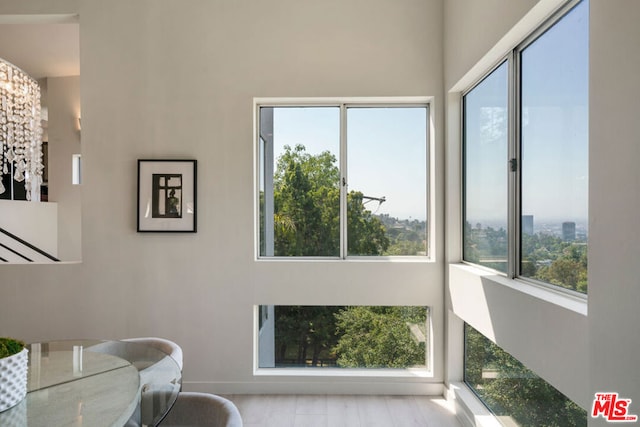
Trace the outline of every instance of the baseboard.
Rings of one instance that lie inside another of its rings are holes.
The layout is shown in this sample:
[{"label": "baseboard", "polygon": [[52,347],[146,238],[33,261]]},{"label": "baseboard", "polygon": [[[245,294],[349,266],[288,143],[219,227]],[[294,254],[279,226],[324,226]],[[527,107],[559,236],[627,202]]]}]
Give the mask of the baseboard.
[{"label": "baseboard", "polygon": [[185,381],[181,385],[184,391],[203,392],[217,394],[326,394],[349,395],[412,395],[443,396],[445,389],[443,383],[394,382],[358,381],[312,381],[307,382],[293,381],[235,382],[207,382]]}]

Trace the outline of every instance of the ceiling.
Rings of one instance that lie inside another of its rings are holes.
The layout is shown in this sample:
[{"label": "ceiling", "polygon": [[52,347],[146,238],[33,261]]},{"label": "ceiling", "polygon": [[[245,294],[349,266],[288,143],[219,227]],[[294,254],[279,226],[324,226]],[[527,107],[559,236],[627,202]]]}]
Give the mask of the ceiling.
[{"label": "ceiling", "polygon": [[31,23],[27,24],[0,24],[0,57],[17,66],[34,78],[72,76],[80,75],[79,46],[79,25],[75,23]]}]

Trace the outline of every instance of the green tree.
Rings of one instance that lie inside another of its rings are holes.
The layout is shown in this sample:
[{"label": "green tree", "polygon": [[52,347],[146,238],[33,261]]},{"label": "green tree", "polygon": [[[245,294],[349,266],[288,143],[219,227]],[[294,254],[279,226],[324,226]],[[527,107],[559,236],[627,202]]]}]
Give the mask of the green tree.
[{"label": "green tree", "polygon": [[[340,256],[340,175],[335,156],[327,151],[314,155],[307,153],[303,144],[294,147],[286,146],[277,161],[274,177],[274,252],[276,256]],[[288,361],[298,365],[306,364],[309,359],[314,367],[320,359],[331,358],[330,351],[337,342],[334,313],[342,307],[327,307],[277,306],[276,311],[276,364],[282,364]],[[350,254],[369,255],[381,255],[390,246],[383,223],[364,207],[362,192],[352,191],[347,195],[348,231],[348,245]],[[264,233],[260,235],[264,242]]]},{"label": "green tree", "polygon": [[384,224],[368,210],[364,209],[363,198],[363,194],[358,191],[351,191],[348,195],[347,201],[348,223],[348,251],[350,255],[380,255],[384,253],[389,246],[389,241]]},{"label": "green tree", "polygon": [[586,425],[586,412],[533,372],[470,326],[466,324],[465,331],[466,336],[465,353],[465,381],[471,385],[494,413],[511,417],[522,427],[566,427]]},{"label": "green tree", "polygon": [[586,293],[587,291],[587,245],[566,244],[560,255],[548,266],[544,266],[538,269],[535,277],[545,281],[549,283]]},{"label": "green tree", "polygon": [[464,250],[464,260],[474,263],[479,263],[480,258],[479,243],[478,232],[472,228],[471,224],[467,221],[465,221],[464,228]]},{"label": "green tree", "polygon": [[311,366],[318,366],[320,360],[330,360],[334,358],[331,353],[332,347],[338,342],[335,333],[335,314],[343,307],[337,306],[275,306],[275,321],[276,365],[281,366],[285,365],[306,366],[309,359]]},{"label": "green tree", "polygon": [[[522,234],[521,251],[520,276],[537,279],[555,285],[585,293],[587,292],[587,241],[567,242],[556,236],[544,233],[539,233],[532,235]],[[507,237],[506,232],[502,227],[497,230],[490,227],[482,228],[481,224],[477,224],[475,228],[466,221],[464,231],[464,259],[470,262],[478,263],[497,270],[506,271],[507,245]]]},{"label": "green tree", "polygon": [[401,220],[391,217],[387,214],[377,216],[386,228],[386,234],[389,240],[389,246],[383,255],[396,256],[402,256],[425,255],[427,251],[427,222],[415,220],[411,221],[407,220]]},{"label": "green tree", "polygon": [[304,146],[298,145],[294,148],[286,146],[283,154],[278,158],[276,172],[274,178],[274,250],[276,256],[338,256],[340,239],[339,230],[339,171],[336,165],[336,158],[328,151],[315,156],[307,153]]},{"label": "green tree", "polygon": [[[303,144],[293,147],[285,146],[283,154],[278,158],[274,182],[274,248],[276,256],[340,256],[340,221],[339,217],[340,203],[340,175],[335,156],[327,151],[314,155],[307,153]],[[348,245],[350,254],[367,255],[380,255],[390,246],[383,223],[364,207],[362,192],[352,190],[347,197],[348,227]]]},{"label": "green tree", "polygon": [[585,293],[587,292],[587,246],[586,241],[580,242],[567,242],[558,237],[541,233],[530,236],[523,236],[523,257],[521,271],[523,276],[538,279],[559,286]]},{"label": "green tree", "polygon": [[422,307],[414,307],[418,310],[408,314],[401,312],[405,307],[382,307],[354,306],[338,311],[335,316],[336,320],[337,334],[339,338],[334,350],[336,353],[338,366],[344,367],[389,368],[402,368],[420,365],[424,365],[426,352],[424,341],[419,341],[411,332],[409,324],[426,325],[426,310]]}]

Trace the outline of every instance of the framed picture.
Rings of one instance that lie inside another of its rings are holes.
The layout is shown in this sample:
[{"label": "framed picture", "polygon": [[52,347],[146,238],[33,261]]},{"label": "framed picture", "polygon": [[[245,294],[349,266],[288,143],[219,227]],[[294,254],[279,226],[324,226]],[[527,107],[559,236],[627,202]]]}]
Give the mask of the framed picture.
[{"label": "framed picture", "polygon": [[196,180],[197,160],[158,160],[138,159],[137,226],[137,232],[196,232]]}]

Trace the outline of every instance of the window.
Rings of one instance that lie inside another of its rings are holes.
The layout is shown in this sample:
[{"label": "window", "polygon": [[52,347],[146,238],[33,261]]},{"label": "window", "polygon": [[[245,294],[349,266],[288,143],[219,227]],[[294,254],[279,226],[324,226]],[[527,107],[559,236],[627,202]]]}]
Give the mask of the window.
[{"label": "window", "polygon": [[520,138],[521,142],[521,223],[527,222],[530,233],[521,233],[520,274],[581,292],[587,292],[588,145],[588,4],[584,0],[556,24],[520,52],[521,74]]},{"label": "window", "polygon": [[419,368],[428,369],[429,313],[428,307],[410,306],[259,306],[259,368]]},{"label": "window", "polygon": [[465,185],[464,216],[464,260],[480,264],[507,273],[508,187],[508,173],[505,164],[508,157],[508,84],[507,63],[503,63],[464,97],[464,181]]},{"label": "window", "polygon": [[80,185],[82,181],[82,165],[81,154],[72,154],[72,185]]},{"label": "window", "polygon": [[341,103],[321,105],[258,105],[259,125],[259,257],[323,257],[344,258],[348,256],[427,256],[427,151],[428,107],[427,103],[411,104],[381,104]]},{"label": "window", "polygon": [[484,403],[504,425],[525,427],[550,426],[587,426],[587,414],[584,410],[552,386],[468,324],[465,324],[465,364],[464,373],[465,381]]},{"label": "window", "polygon": [[486,77],[466,93],[463,100],[464,160],[464,260],[500,271],[512,277],[519,277],[583,293],[587,293],[588,187],[588,0],[571,3],[569,10],[531,36]]}]

